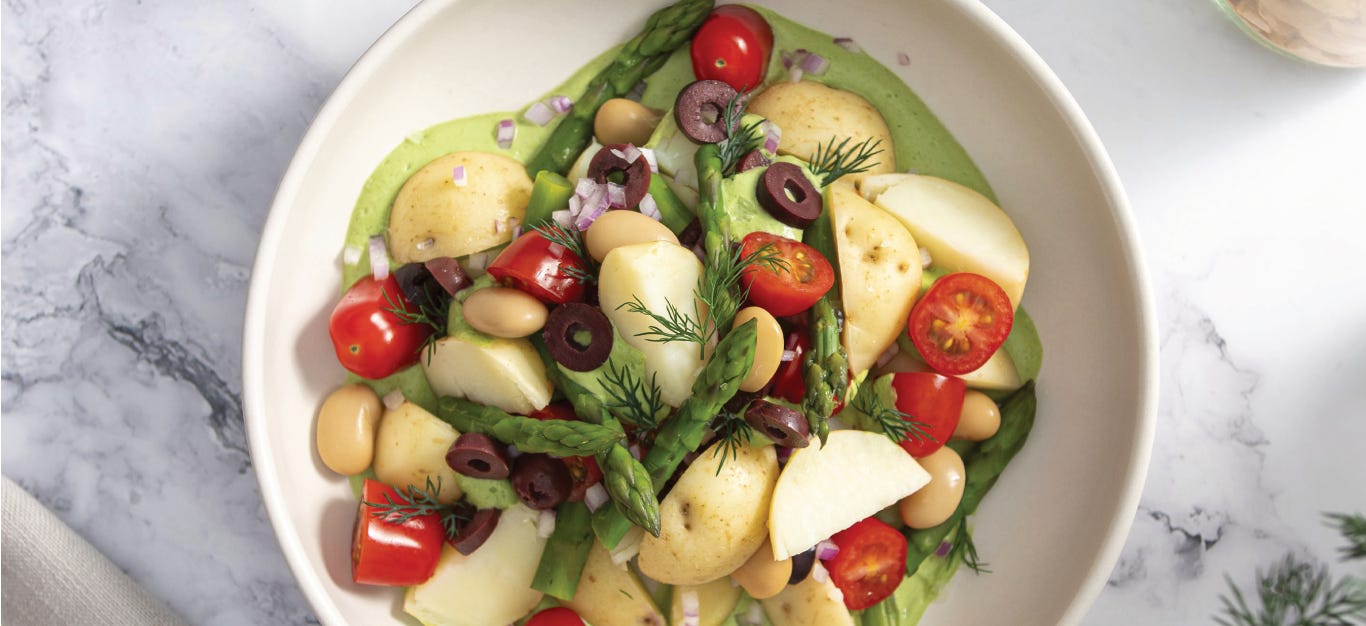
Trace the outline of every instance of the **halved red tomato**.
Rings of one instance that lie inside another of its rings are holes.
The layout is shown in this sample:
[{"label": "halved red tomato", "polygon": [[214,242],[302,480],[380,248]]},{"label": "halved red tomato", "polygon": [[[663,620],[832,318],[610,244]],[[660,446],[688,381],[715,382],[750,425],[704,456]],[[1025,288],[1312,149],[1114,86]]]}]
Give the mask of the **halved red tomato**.
[{"label": "halved red tomato", "polygon": [[352,569],[353,581],[359,584],[398,586],[409,586],[423,583],[433,575],[446,534],[439,515],[434,513],[413,516],[400,524],[376,513],[377,508],[366,503],[400,502],[400,496],[394,487],[373,479],[366,479],[363,485],[354,534],[352,552]]},{"label": "halved red tomato", "polygon": [[543,610],[534,615],[527,623],[526,626],[584,626],[584,622],[573,610],[566,607],[551,607]]},{"label": "halved red tomato", "polygon": [[507,285],[524,291],[547,303],[556,304],[582,300],[584,296],[584,286],[582,281],[566,272],[566,268],[574,267],[581,271],[586,269],[583,260],[570,250],[559,244],[549,241],[535,230],[524,234],[510,244],[487,266],[487,273]]},{"label": "halved red tomato", "polygon": [[834,535],[830,540],[840,548],[838,554],[831,560],[824,562],[832,581],[842,592],[845,606],[852,610],[866,609],[882,601],[895,591],[904,577],[908,544],[901,532],[871,516]]},{"label": "halved red tomato", "polygon": [[1007,338],[1013,324],[1013,307],[1004,290],[990,279],[974,273],[953,273],[938,279],[914,306],[908,320],[909,337],[927,364],[936,371],[949,375],[961,375],[977,369],[986,363]]},{"label": "halved red tomato", "polygon": [[407,324],[391,311],[397,308],[415,312],[416,308],[403,294],[394,275],[390,274],[384,281],[377,281],[371,276],[365,276],[348,289],[334,309],[329,320],[329,333],[339,362],[349,371],[364,378],[373,380],[386,377],[418,361],[420,350],[433,330],[426,324]]},{"label": "halved red tomato", "polygon": [[774,43],[774,37],[771,27],[759,13],[746,7],[737,5],[724,5],[714,9],[695,34],[691,43],[691,56],[695,77],[700,80],[705,79],[722,80],[738,91],[752,90],[763,83]]},{"label": "halved red tomato", "polygon": [[745,236],[741,242],[742,254],[747,256],[754,254],[767,246],[782,263],[781,267],[762,263],[748,266],[742,273],[741,282],[749,291],[749,300],[777,317],[794,315],[808,309],[832,288],[835,276],[833,268],[828,260],[816,249],[802,242],[765,232],[757,231]]},{"label": "halved red tomato", "polygon": [[899,443],[912,456],[917,458],[927,456],[940,448],[948,441],[960,420],[967,385],[962,380],[932,372],[900,372],[893,375],[892,387],[896,394],[896,409],[909,415],[925,435],[921,437],[909,437]]}]

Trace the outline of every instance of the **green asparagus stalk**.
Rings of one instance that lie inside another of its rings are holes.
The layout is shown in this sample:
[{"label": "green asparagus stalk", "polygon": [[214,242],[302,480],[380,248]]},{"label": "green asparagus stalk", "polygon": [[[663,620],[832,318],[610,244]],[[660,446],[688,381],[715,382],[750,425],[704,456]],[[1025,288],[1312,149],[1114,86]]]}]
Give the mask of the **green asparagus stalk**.
[{"label": "green asparagus stalk", "polygon": [[461,398],[444,397],[439,400],[436,415],[462,432],[474,432],[486,434],[501,441],[515,445],[520,451],[528,453],[544,453],[560,456],[588,456],[604,452],[625,438],[621,428],[583,422],[559,420],[542,420],[509,414],[495,407],[484,406]]},{"label": "green asparagus stalk", "polygon": [[[964,520],[976,511],[983,498],[995,483],[1007,464],[1022,448],[1033,425],[1037,403],[1033,381],[1029,381],[1000,405],[1001,427],[995,435],[966,452],[963,458],[966,476],[963,494],[958,508],[950,519],[939,525],[928,529],[908,531],[907,575],[912,575],[924,560],[936,551],[949,534],[961,526]],[[965,537],[955,537],[954,541],[965,541]]]},{"label": "green asparagus stalk", "polygon": [[583,502],[567,502],[560,507],[557,513],[555,527],[545,546],[531,585],[532,589],[542,592],[566,602],[573,598],[593,543],[590,512]]},{"label": "green asparagus stalk", "polygon": [[[834,410],[837,399],[844,398],[848,390],[849,367],[847,354],[840,339],[841,321],[839,297],[840,288],[837,268],[836,284],[811,308],[811,349],[805,358],[804,376],[806,387],[803,407],[808,419],[810,433],[824,442],[828,433],[828,421]],[[828,258],[834,267],[838,268],[837,258],[828,208],[818,218],[806,231],[804,241]]]},{"label": "green asparagus stalk", "polygon": [[683,0],[656,12],[649,17],[641,33],[623,45],[616,58],[589,82],[584,94],[577,99],[572,110],[551,133],[542,147],[527,163],[527,171],[534,178],[540,171],[549,170],[564,175],[592,140],[594,118],[599,107],[608,100],[628,93],[643,79],[661,67],[673,51],[687,43],[713,7],[713,0]]}]

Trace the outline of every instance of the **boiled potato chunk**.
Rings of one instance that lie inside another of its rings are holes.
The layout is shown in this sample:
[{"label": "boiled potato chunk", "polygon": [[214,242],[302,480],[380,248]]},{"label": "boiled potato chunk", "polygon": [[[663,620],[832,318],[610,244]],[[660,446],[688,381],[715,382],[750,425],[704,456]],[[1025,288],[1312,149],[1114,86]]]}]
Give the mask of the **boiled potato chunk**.
[{"label": "boiled potato chunk", "polygon": [[683,341],[657,342],[640,335],[659,323],[645,313],[631,312],[625,305],[638,299],[648,310],[664,316],[671,305],[682,314],[695,318],[695,307],[703,306],[696,299],[695,292],[703,267],[693,251],[671,242],[649,242],[618,247],[607,254],[599,269],[599,299],[601,308],[624,339],[644,354],[647,377],[655,377],[664,402],[675,407],[691,394],[691,387],[703,364],[697,343]]},{"label": "boiled potato chunk", "polygon": [[738,448],[734,457],[722,455],[719,441],[703,452],[684,472],[660,505],[661,532],[658,537],[645,535],[640,546],[638,565],[644,575],[667,584],[698,585],[728,575],[742,565],[764,543],[770,500],[779,471],[773,446]]},{"label": "boiled potato chunk", "polygon": [[675,626],[680,626],[684,621],[683,593],[688,592],[697,593],[699,613],[698,626],[719,626],[728,620],[739,602],[741,591],[729,578],[723,577],[710,582],[695,586],[685,585],[677,585],[672,588],[671,610],[669,623]]},{"label": "boiled potato chunk", "polygon": [[483,626],[515,623],[540,602],[544,594],[530,588],[546,541],[537,534],[538,513],[520,503],[502,512],[496,528],[480,548],[468,556],[462,555],[449,545],[442,545],[442,553],[434,575],[426,582],[407,589],[403,610],[428,626]]},{"label": "boiled potato chunk", "polygon": [[854,619],[843,603],[842,596],[831,581],[819,582],[809,575],[804,581],[796,585],[789,586],[777,595],[761,601],[766,615],[773,626],[854,626]]},{"label": "boiled potato chunk", "polygon": [[595,626],[619,626],[664,625],[662,614],[641,582],[627,567],[614,564],[608,551],[599,543],[594,543],[583,571],[574,597],[566,605],[587,621]]},{"label": "boiled potato chunk", "polygon": [[929,482],[930,476],[904,449],[881,433],[856,430],[830,431],[824,446],[813,445],[795,450],[779,477],[773,494],[769,520],[769,531],[775,559],[787,559],[806,550],[819,542],[913,493]]},{"label": "boiled potato chunk", "polygon": [[[435,258],[464,256],[510,241],[511,229],[497,229],[494,223],[507,221],[510,217],[524,218],[532,187],[532,181],[521,163],[504,155],[481,152],[455,152],[434,160],[412,175],[398,193],[392,205],[388,228],[388,248],[391,256],[400,263],[421,262]],[[456,166],[465,167],[466,185],[456,186],[452,172]]]},{"label": "boiled potato chunk", "polygon": [[433,390],[437,395],[466,398],[482,404],[494,406],[511,413],[527,414],[545,407],[551,399],[553,388],[540,357],[529,340],[457,336],[449,336],[436,341],[429,358],[422,358],[421,364]]},{"label": "boiled potato chunk", "polygon": [[839,264],[841,292],[845,313],[842,340],[849,357],[850,371],[856,373],[868,370],[905,330],[907,318],[920,292],[922,269],[917,241],[898,220],[861,197],[850,183],[838,181],[828,189],[827,200]]},{"label": "boiled potato chunk", "polygon": [[973,272],[989,278],[1002,287],[1014,307],[1018,308],[1029,273],[1029,253],[1023,238],[1008,215],[989,199],[973,190],[948,180],[929,176],[904,174],[881,180],[866,179],[862,183],[863,195],[902,221],[918,243],[929,251],[935,266],[954,272]]},{"label": "boiled potato chunk", "polygon": [[886,121],[878,110],[859,95],[810,81],[775,83],[753,97],[748,107],[748,112],[762,116],[777,124],[781,130],[778,153],[809,160],[819,147],[836,138],[836,144],[848,137],[850,147],[871,138],[880,142],[881,153],[873,157],[868,174],[891,172],[895,169],[894,145]]},{"label": "boiled potato chunk", "polygon": [[453,502],[462,496],[455,471],[444,460],[450,446],[460,434],[456,429],[415,404],[405,401],[396,408],[386,411],[380,421],[376,435],[373,469],[377,479],[404,491],[410,486],[425,489],[428,478],[441,486],[437,499],[443,503]]}]

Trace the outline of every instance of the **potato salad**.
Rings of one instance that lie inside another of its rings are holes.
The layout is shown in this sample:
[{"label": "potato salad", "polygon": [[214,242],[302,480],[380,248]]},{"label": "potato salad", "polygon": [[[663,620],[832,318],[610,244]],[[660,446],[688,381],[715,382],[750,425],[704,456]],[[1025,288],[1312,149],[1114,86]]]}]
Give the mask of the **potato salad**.
[{"label": "potato salad", "polygon": [[635,37],[612,48],[521,111],[458,118],[406,137],[378,166],[359,197],[343,253],[343,291],[329,319],[329,334],[348,379],[323,400],[316,421],[316,453],[327,468],[350,479],[358,497],[351,554],[354,584],[399,587],[404,612],[430,626],[685,626],[912,625],[961,567],[982,573],[983,558],[972,542],[971,517],[1032,429],[1041,350],[1033,324],[1020,304],[1030,271],[1027,245],[964,150],[898,76],[846,37],[821,33],[762,8],[685,0],[654,12]]}]

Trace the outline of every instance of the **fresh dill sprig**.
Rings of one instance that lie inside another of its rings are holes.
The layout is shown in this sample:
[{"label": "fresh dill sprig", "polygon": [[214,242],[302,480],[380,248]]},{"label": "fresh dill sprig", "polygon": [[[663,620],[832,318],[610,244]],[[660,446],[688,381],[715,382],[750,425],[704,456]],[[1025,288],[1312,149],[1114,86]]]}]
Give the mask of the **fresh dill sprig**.
[{"label": "fresh dill sprig", "polygon": [[991,573],[986,562],[981,561],[969,528],[967,516],[961,513],[956,516],[957,520],[950,550],[946,558],[960,560],[962,564],[978,574]]},{"label": "fresh dill sprig", "polygon": [[809,159],[811,172],[822,177],[822,186],[828,186],[844,175],[865,172],[879,162],[868,163],[869,159],[883,151],[880,147],[880,139],[869,138],[857,144],[850,146],[851,138],[847,137],[836,145],[833,135],[825,145],[818,145],[816,152]]},{"label": "fresh dill sprig", "polygon": [[656,323],[636,335],[652,342],[661,343],[680,341],[699,343],[703,350],[710,334],[707,332],[703,314],[694,307],[693,316],[683,312],[670,301],[665,301],[665,311],[663,315],[650,310],[637,295],[630,301],[618,306],[617,308],[648,316]]},{"label": "fresh dill sprig", "polygon": [[728,459],[733,460],[738,458],[738,453],[741,448],[749,445],[754,433],[751,426],[741,416],[727,412],[722,412],[712,426],[719,442],[714,454],[722,455],[716,471],[718,476]]},{"label": "fresh dill sprig", "polygon": [[741,124],[748,98],[744,92],[738,92],[727,104],[721,115],[723,124],[727,132],[727,137],[718,144],[718,155],[720,159],[723,176],[731,174],[744,155],[758,147],[762,140],[762,135],[758,130],[761,122],[756,121],[742,127]]},{"label": "fresh dill sprig", "polygon": [[[396,302],[390,295],[387,290],[381,289],[382,294],[388,307],[383,309],[398,318],[399,322],[404,325],[422,324],[428,326],[432,331],[417,350],[421,353],[425,353],[429,365],[437,341],[447,335],[447,326],[446,311],[426,303],[416,304],[416,310],[408,308],[406,299],[401,298]],[[429,297],[426,301],[430,302],[435,299]]]},{"label": "fresh dill sprig", "polygon": [[929,425],[919,421],[913,416],[898,409],[884,397],[876,381],[862,387],[852,400],[851,407],[866,417],[893,441],[899,443],[906,440],[919,441],[937,441],[925,430]]},{"label": "fresh dill sprig", "polygon": [[438,514],[448,537],[455,537],[462,523],[469,521],[468,517],[458,504],[442,504],[436,499],[441,489],[441,479],[427,476],[425,488],[409,485],[406,491],[397,489],[397,501],[389,494],[385,494],[385,503],[362,501],[366,505],[374,508],[373,515],[393,524],[403,524],[416,517],[429,514]]},{"label": "fresh dill sprig", "polygon": [[576,255],[583,262],[584,268],[570,265],[562,265],[560,271],[565,276],[585,284],[597,281],[596,263],[587,252],[582,233],[573,228],[567,229],[553,222],[529,227],[549,242],[562,246]]},{"label": "fresh dill sprig", "polygon": [[1293,554],[1288,554],[1268,571],[1256,570],[1256,597],[1250,598],[1225,574],[1230,595],[1221,596],[1222,614],[1215,616],[1215,621],[1225,626],[1349,626],[1366,623],[1366,585],[1349,576],[1334,582],[1325,565],[1303,561]]},{"label": "fresh dill sprig", "polygon": [[661,389],[656,382],[656,376],[652,375],[647,388],[643,377],[638,377],[627,368],[618,368],[616,364],[608,360],[608,367],[603,376],[603,388],[610,398],[606,406],[610,409],[619,409],[624,419],[644,428],[654,428],[657,424],[657,417],[664,409]]},{"label": "fresh dill sprig", "polygon": [[1328,520],[1330,526],[1335,527],[1347,541],[1348,545],[1341,547],[1340,552],[1344,560],[1366,558],[1366,517],[1360,514],[1328,513],[1324,515]]}]

